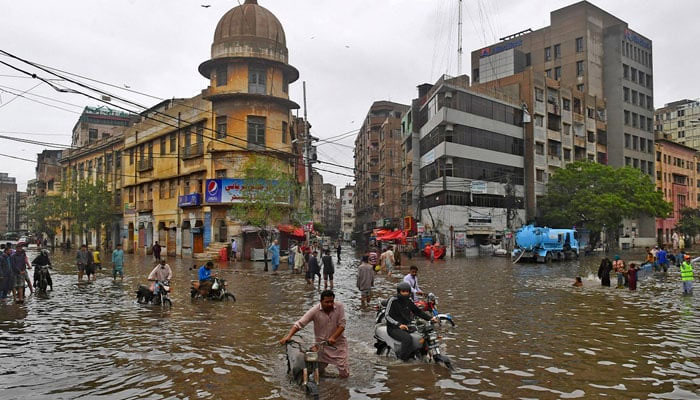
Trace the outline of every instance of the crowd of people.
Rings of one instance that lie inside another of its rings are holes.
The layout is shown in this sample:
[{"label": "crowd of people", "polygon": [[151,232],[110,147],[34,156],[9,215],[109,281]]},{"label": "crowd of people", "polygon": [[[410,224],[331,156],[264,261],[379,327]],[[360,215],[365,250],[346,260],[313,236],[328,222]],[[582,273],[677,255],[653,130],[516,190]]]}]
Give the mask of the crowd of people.
[{"label": "crowd of people", "polygon": [[[668,272],[670,266],[673,265],[679,269],[681,273],[681,280],[683,283],[683,293],[687,295],[692,294],[692,284],[694,277],[694,264],[700,260],[700,256],[691,260],[691,256],[680,247],[669,253],[664,246],[656,246],[653,248],[647,247],[646,252],[645,261],[641,265],[633,262],[627,263],[619,255],[615,255],[612,261],[607,257],[603,258],[598,270],[598,277],[601,281],[602,286],[610,287],[611,283],[610,276],[613,271],[617,279],[616,286],[619,289],[627,288],[632,291],[636,290],[637,286],[639,271],[652,271],[665,274]],[[578,279],[573,286],[582,286],[582,282]]]}]

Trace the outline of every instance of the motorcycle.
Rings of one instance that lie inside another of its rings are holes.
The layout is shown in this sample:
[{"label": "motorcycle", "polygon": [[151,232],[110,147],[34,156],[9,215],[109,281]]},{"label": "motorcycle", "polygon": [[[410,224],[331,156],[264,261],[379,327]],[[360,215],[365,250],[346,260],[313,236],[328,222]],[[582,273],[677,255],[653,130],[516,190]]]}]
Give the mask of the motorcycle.
[{"label": "motorcycle", "polygon": [[424,299],[421,299],[415,302],[416,306],[423,311],[428,313],[433,316],[438,318],[441,321],[446,321],[450,323],[454,328],[455,324],[450,313],[440,313],[437,309],[437,303],[438,305],[437,297],[433,293],[429,293]]},{"label": "motorcycle", "polygon": [[304,387],[307,395],[311,396],[315,400],[319,399],[320,372],[319,365],[319,354],[324,346],[334,347],[328,344],[327,341],[323,341],[306,350],[302,349],[302,344],[293,340],[286,342],[287,371],[292,381]]},{"label": "motorcycle", "polygon": [[136,292],[137,296],[137,302],[140,304],[149,304],[160,305],[168,308],[172,307],[172,302],[169,297],[170,290],[170,285],[169,281],[156,281],[154,287],[157,288],[158,293],[157,295],[152,292],[148,286],[140,285]]},{"label": "motorcycle", "polygon": [[38,293],[47,294],[47,289],[50,285],[53,291],[49,270],[51,267],[50,265],[46,265],[40,266],[34,265],[35,269],[34,284],[37,289]]},{"label": "motorcycle", "polygon": [[[413,358],[430,362],[443,363],[448,369],[453,370],[452,363],[448,356],[441,353],[440,344],[440,337],[435,329],[435,323],[416,318],[413,323],[409,325],[409,332],[412,338],[411,353]],[[376,341],[374,345],[378,356],[386,353],[387,356],[392,353],[397,356],[400,350],[401,343],[389,335],[386,324],[385,319],[387,300],[383,300],[380,307],[377,312],[374,337]],[[454,323],[450,314],[438,314],[438,325],[443,320],[450,321],[454,327]]]},{"label": "motorcycle", "polygon": [[204,290],[200,288],[200,281],[191,281],[191,299],[199,298],[203,298],[222,301],[225,300],[229,300],[236,301],[234,294],[227,291],[227,284],[225,280],[213,276],[211,288],[208,290]]}]

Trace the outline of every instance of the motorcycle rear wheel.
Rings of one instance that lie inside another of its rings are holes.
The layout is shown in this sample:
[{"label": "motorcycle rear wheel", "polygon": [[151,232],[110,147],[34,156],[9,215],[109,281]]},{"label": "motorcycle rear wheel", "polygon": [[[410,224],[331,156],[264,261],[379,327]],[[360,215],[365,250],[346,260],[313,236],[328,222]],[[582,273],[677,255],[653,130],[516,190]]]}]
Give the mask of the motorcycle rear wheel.
[{"label": "motorcycle rear wheel", "polygon": [[236,300],[235,296],[231,293],[226,293],[225,296],[224,300],[229,301],[227,300],[232,300],[234,303]]},{"label": "motorcycle rear wheel", "polygon": [[168,309],[172,308],[172,302],[171,300],[167,298],[163,298],[161,303],[162,307]]}]

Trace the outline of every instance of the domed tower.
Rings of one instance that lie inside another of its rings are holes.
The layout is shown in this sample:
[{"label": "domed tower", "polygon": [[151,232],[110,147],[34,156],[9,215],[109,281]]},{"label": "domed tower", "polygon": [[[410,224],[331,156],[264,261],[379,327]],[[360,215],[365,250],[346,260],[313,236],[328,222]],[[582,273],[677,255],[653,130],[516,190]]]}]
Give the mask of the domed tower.
[{"label": "domed tower", "polygon": [[291,109],[298,109],[299,105],[289,99],[288,86],[299,78],[299,72],[288,63],[288,52],[284,30],[278,19],[267,9],[259,5],[256,0],[246,0],[244,4],[229,10],[217,24],[211,49],[211,58],[199,65],[199,72],[205,77],[210,79],[210,85],[203,93],[203,97],[212,102],[213,122],[217,138],[233,145],[212,141],[209,149],[212,153],[236,150],[268,151],[275,150],[291,153],[292,149],[289,130]]}]

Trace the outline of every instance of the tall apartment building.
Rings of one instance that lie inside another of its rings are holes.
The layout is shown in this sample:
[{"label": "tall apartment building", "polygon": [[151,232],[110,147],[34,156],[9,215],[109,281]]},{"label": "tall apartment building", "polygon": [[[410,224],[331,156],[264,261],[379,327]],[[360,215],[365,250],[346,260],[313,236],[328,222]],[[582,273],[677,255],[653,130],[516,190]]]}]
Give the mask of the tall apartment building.
[{"label": "tall apartment building", "polygon": [[662,137],[693,148],[700,151],[700,100],[694,100],[684,99],[666,104],[655,111],[655,132]]},{"label": "tall apartment building", "polygon": [[700,157],[694,148],[677,143],[671,140],[658,137],[655,144],[656,154],[656,184],[657,190],[663,192],[665,200],[673,204],[673,214],[666,219],[656,218],[657,240],[661,243],[670,243],[672,234],[680,218],[680,210],[686,207],[697,208],[700,201]]},{"label": "tall apartment building", "polygon": [[27,192],[14,192],[16,193],[9,194],[7,199],[8,207],[8,231],[15,232],[25,232],[29,230],[28,224],[27,205]]},{"label": "tall apartment building", "polygon": [[366,238],[374,227],[400,227],[401,221],[401,196],[402,192],[401,161],[401,134],[400,130],[402,115],[408,110],[408,106],[388,101],[377,101],[372,104],[366,116],[355,140],[355,198],[356,230],[363,234],[362,238]]},{"label": "tall apartment building", "polygon": [[8,173],[0,173],[0,235],[12,231],[9,229],[10,215],[10,200],[9,196],[14,196],[17,191],[16,178],[8,176]]},{"label": "tall apartment building", "polygon": [[[585,119],[578,118],[586,133],[586,158],[598,160],[599,143],[607,146],[607,164],[614,166],[632,166],[650,175],[654,175],[653,114],[653,56],[651,40],[629,28],[627,23],[585,0],[551,12],[551,25],[534,31],[528,30],[502,38],[501,42],[473,51],[471,57],[474,83],[485,83],[520,73],[531,67],[536,80],[547,78],[559,81],[560,88],[571,92],[572,97],[579,93],[586,104],[582,112],[592,123]],[[655,226],[653,218],[643,218],[626,222],[638,244],[654,242]],[[536,174],[534,163],[527,166],[527,174]],[[604,131],[598,121],[606,123]],[[534,200],[532,194],[527,195],[528,200]]]},{"label": "tall apartment building", "polygon": [[334,238],[337,238],[340,231],[340,205],[339,200],[336,194],[336,186],[325,182],[323,188],[322,202],[323,204],[323,222],[326,234]]},{"label": "tall apartment building", "polygon": [[418,219],[429,229],[440,234],[443,240],[449,237],[450,228],[475,241],[487,236],[500,234],[523,223],[525,219],[523,206],[524,184],[524,138],[522,124],[522,112],[519,104],[471,90],[468,77],[465,75],[453,78],[444,76],[433,85],[419,85],[419,98],[413,101],[412,134],[403,136],[418,138],[418,145],[414,142],[410,151],[414,151],[412,170],[420,172],[416,183],[419,194]]},{"label": "tall apartment building", "polygon": [[341,213],[341,222],[342,240],[347,241],[351,241],[355,227],[355,213],[353,201],[354,199],[354,186],[350,185],[346,185],[346,187],[340,189]]}]

